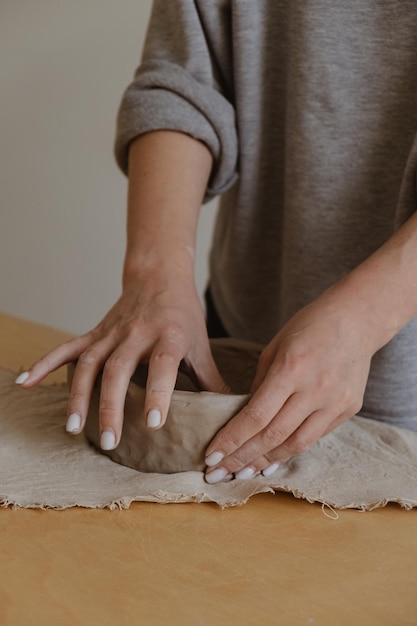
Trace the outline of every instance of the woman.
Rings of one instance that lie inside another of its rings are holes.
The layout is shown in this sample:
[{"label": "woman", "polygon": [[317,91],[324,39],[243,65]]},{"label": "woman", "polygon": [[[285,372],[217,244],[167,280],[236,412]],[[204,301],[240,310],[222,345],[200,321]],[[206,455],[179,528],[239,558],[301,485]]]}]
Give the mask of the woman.
[{"label": "woman", "polygon": [[214,438],[207,450],[207,481],[218,482],[231,474],[244,480],[261,471],[267,474],[359,411],[361,415],[417,430],[417,287],[415,278],[417,265],[416,169],[417,163],[417,5],[411,0],[403,2],[263,1],[158,0],[154,5],[141,65],[123,97],[118,120],[116,159],[129,178],[128,235],[121,297],[95,329],[52,350],[17,380],[28,388],[38,383],[51,371],[78,357],[69,405],[67,431],[77,433],[83,429],[94,380],[104,366],[100,411],[101,446],[108,450],[117,446],[121,434],[124,398],[131,375],[140,361],[150,362],[145,411],[149,428],[163,427],[181,359],[193,369],[203,389],[228,392],[210,354],[204,314],[195,289],[193,264],[196,228],[201,201],[222,193],[211,254],[208,300],[210,307],[209,329],[216,322],[220,333],[265,343],[248,405]]}]

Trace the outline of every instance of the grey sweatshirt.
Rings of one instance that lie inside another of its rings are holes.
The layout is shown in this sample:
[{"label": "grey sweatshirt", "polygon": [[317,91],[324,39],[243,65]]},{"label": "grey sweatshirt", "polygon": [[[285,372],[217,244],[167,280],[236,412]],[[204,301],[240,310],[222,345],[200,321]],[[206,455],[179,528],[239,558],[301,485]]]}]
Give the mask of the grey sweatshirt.
[{"label": "grey sweatshirt", "polygon": [[[222,193],[210,261],[210,283],[214,302],[224,326],[232,336],[267,343],[295,312],[311,301],[376,250],[417,209],[417,2],[413,0],[159,0],[155,1],[141,63],[121,102],[115,150],[118,163],[126,173],[129,142],[136,136],[155,129],[177,129],[204,141],[213,154],[214,166],[206,198]],[[417,317],[374,356],[361,415],[417,430]]]}]

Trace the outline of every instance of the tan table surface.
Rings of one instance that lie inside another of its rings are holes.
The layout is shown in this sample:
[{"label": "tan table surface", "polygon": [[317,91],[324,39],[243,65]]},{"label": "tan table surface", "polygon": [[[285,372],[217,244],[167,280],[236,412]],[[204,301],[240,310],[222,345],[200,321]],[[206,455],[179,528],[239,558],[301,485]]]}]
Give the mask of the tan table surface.
[{"label": "tan table surface", "polygon": [[[245,506],[223,510],[212,504],[173,504],[133,503],[129,510],[115,511],[74,508],[62,511],[0,509],[0,624],[4,626],[66,624],[172,626],[272,625],[303,625],[360,626],[417,624],[417,510],[408,512],[395,505],[365,513],[350,510],[340,511],[338,520],[327,519],[319,505],[310,504],[286,494],[264,494],[253,497]],[[0,314],[0,366],[16,369],[29,367],[36,358],[70,335],[35,324]],[[49,380],[64,380],[62,371]]]}]

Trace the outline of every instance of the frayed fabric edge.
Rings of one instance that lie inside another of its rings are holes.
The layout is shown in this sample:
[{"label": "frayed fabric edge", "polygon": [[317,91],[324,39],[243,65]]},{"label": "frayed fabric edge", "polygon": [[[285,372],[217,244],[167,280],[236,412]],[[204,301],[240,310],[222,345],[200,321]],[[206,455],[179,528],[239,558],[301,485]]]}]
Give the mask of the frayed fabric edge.
[{"label": "frayed fabric edge", "polygon": [[[199,503],[210,502],[219,505],[222,509],[232,506],[240,506],[246,503],[250,497],[258,493],[277,492],[285,492],[290,493],[296,498],[305,500],[310,503],[317,503],[331,511],[347,509],[353,509],[362,512],[384,507],[391,503],[399,504],[404,509],[411,510],[417,507],[417,499],[403,498],[392,498],[388,497],[378,500],[359,503],[353,501],[349,501],[339,504],[330,500],[319,490],[314,492],[313,496],[288,485],[271,482],[262,484],[250,481],[239,493],[231,491],[222,491],[217,494],[209,488],[205,492],[203,486],[199,487],[200,491],[188,494],[167,492],[163,490],[155,490],[149,493],[133,496],[124,496],[107,501],[101,500],[101,503],[85,504],[77,502],[67,502],[63,504],[58,504],[43,502],[27,502],[28,498],[22,497],[26,502],[19,501],[19,497],[13,497],[9,495],[0,495],[0,507],[18,509],[64,510],[70,508],[106,509],[115,510],[128,509],[132,502],[148,502],[165,504],[174,503],[185,503],[194,502]],[[43,388],[65,388],[67,383],[59,383],[49,384],[38,385]],[[0,368],[11,373],[17,373],[8,368]],[[131,487],[130,491],[135,492]]]},{"label": "frayed fabric edge", "polygon": [[339,504],[330,500],[326,499],[323,495],[319,494],[315,497],[309,496],[297,489],[286,486],[274,486],[273,489],[275,493],[282,492],[291,493],[296,499],[303,499],[312,504],[321,504],[322,508],[327,507],[332,511],[351,509],[360,512],[371,511],[379,508],[383,508],[390,504],[397,504],[407,510],[411,510],[417,507],[417,501],[409,500],[401,498],[386,498],[379,500],[366,503],[359,503],[351,502],[344,504]]},{"label": "frayed fabric edge", "polygon": [[323,512],[327,517],[337,520],[338,516],[337,511],[349,509],[361,512],[370,511],[384,507],[391,503],[399,505],[406,510],[411,510],[417,507],[417,502],[405,499],[384,499],[372,502],[358,504],[353,502],[341,505],[331,501],[320,495],[315,497],[309,496],[297,489],[286,486],[265,486],[261,488],[256,488],[250,493],[244,496],[224,499],[211,496],[205,492],[190,494],[170,493],[159,490],[146,496],[128,497],[121,497],[104,503],[86,504],[71,502],[66,504],[30,503],[23,504],[14,499],[7,496],[0,496],[0,506],[4,508],[19,509],[52,510],[59,511],[74,508],[119,510],[128,510],[133,502],[144,502],[162,504],[207,503],[215,503],[222,509],[235,506],[241,506],[247,503],[252,496],[263,493],[291,493],[295,498],[305,500],[312,504],[321,504]]},{"label": "frayed fabric edge", "polygon": [[234,506],[240,506],[246,504],[250,497],[259,493],[264,493],[269,492],[274,493],[274,489],[270,487],[265,487],[264,489],[255,491],[243,498],[230,498],[226,500],[213,498],[205,492],[186,495],[165,492],[160,490],[146,496],[128,497],[122,497],[105,503],[89,504],[77,503],[59,504],[37,503],[29,503],[23,504],[13,499],[6,497],[0,497],[0,507],[14,509],[55,510],[59,511],[71,508],[101,509],[118,510],[127,510],[133,502],[145,502],[157,504],[175,504],[198,503],[212,503],[218,505],[223,509]]}]

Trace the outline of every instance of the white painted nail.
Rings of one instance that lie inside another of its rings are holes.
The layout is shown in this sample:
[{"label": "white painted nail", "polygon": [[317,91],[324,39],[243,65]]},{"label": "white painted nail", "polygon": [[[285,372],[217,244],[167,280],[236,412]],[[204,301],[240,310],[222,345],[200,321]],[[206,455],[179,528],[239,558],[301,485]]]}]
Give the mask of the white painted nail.
[{"label": "white painted nail", "polygon": [[81,428],[81,416],[76,413],[72,413],[68,418],[66,425],[66,431],[69,433],[73,433],[77,431]]},{"label": "white painted nail", "polygon": [[267,467],[263,470],[262,471],[263,476],[268,477],[272,475],[278,469],[279,465],[278,463],[273,463]]},{"label": "white painted nail", "polygon": [[224,457],[224,454],[220,452],[216,451],[212,453],[205,459],[205,461],[206,465],[210,467],[216,465],[222,461]]},{"label": "white painted nail", "polygon": [[29,377],[30,373],[28,372],[23,372],[16,378],[15,383],[17,384],[21,384],[25,382]]},{"label": "white painted nail", "polygon": [[231,473],[228,474],[224,477],[223,482],[229,482],[234,479],[234,475]]},{"label": "white painted nail", "polygon": [[152,409],[148,412],[147,419],[147,426],[151,428],[153,428],[158,427],[161,423],[161,412],[157,409]]},{"label": "white painted nail", "polygon": [[205,479],[208,483],[212,484],[217,483],[221,481],[226,477],[228,473],[226,469],[220,468],[219,468],[205,475]]},{"label": "white painted nail", "polygon": [[255,472],[254,468],[250,467],[246,467],[239,471],[240,472],[235,473],[235,478],[241,480],[245,480],[250,478],[253,477],[253,476]]},{"label": "white painted nail", "polygon": [[111,450],[115,448],[115,436],[113,432],[111,431],[104,431],[101,435],[100,441],[100,445],[103,450]]}]

